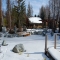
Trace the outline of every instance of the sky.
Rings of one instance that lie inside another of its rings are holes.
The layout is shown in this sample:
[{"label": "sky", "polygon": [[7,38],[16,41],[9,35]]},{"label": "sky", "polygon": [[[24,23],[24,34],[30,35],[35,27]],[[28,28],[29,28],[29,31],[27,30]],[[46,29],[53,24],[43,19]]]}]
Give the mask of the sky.
[{"label": "sky", "polygon": [[40,10],[41,6],[45,6],[48,5],[48,1],[50,0],[26,0],[26,6],[27,6],[29,2],[32,6],[33,8],[33,15],[36,15],[34,14],[38,15],[39,11],[39,8]]},{"label": "sky", "polygon": [[[48,5],[48,1],[50,0],[25,0],[26,6],[27,8],[29,2],[31,6],[32,4],[33,10],[33,15],[38,15],[39,11],[39,10],[43,4],[43,6],[44,6]],[[6,4],[6,0],[2,0],[3,2],[2,1],[3,7],[3,9],[6,9],[5,4],[6,6],[5,2]]]}]

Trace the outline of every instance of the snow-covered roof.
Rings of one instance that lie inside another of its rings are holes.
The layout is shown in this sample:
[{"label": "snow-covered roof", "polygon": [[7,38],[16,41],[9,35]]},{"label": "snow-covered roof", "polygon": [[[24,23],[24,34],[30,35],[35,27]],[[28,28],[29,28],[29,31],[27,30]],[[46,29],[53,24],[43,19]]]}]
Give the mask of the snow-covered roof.
[{"label": "snow-covered roof", "polygon": [[42,21],[42,19],[38,17],[30,17],[29,19],[30,23],[42,23],[41,19]]}]

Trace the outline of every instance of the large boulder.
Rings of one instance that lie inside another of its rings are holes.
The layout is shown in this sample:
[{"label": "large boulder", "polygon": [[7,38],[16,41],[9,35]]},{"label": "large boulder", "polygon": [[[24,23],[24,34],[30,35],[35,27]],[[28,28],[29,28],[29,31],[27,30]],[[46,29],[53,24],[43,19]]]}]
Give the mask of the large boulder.
[{"label": "large boulder", "polygon": [[27,50],[24,50],[24,48],[23,44],[16,44],[18,45],[14,45],[16,46],[11,50],[16,53],[25,52]]}]

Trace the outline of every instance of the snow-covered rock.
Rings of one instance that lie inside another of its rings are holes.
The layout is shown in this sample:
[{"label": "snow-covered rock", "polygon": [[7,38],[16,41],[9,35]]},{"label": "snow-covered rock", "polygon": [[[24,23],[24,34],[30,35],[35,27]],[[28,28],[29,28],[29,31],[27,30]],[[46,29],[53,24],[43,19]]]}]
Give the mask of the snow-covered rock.
[{"label": "snow-covered rock", "polygon": [[3,40],[2,45],[3,46],[7,46],[8,45],[5,40]]},{"label": "snow-covered rock", "polygon": [[24,48],[23,44],[19,44],[15,45],[15,46],[12,51],[16,53],[23,52],[25,51]]}]

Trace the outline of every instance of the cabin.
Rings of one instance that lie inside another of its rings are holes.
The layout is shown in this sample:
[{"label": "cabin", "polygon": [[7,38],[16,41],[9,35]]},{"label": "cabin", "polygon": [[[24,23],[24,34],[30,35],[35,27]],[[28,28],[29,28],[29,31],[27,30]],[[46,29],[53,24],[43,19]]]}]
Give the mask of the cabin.
[{"label": "cabin", "polygon": [[28,17],[29,23],[29,27],[32,28],[42,28],[42,19],[38,17],[30,17],[29,19]]}]

